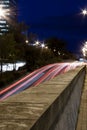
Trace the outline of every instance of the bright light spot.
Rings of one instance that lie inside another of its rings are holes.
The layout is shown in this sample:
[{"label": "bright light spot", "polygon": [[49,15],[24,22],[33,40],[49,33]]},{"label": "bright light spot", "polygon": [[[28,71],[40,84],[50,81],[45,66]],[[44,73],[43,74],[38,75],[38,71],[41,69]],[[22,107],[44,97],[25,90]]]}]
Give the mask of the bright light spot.
[{"label": "bright light spot", "polygon": [[79,61],[84,62],[84,59],[83,58],[79,58]]},{"label": "bright light spot", "polygon": [[84,16],[87,15],[87,10],[85,9],[81,11],[83,12],[82,13]]},{"label": "bright light spot", "polygon": [[9,9],[5,8],[2,7],[4,6],[0,5],[0,19],[4,19],[3,18],[7,20],[9,20],[9,17],[7,16],[10,16],[10,12],[11,13]]},{"label": "bright light spot", "polygon": [[55,52],[57,50],[54,49],[53,51]]},{"label": "bright light spot", "polygon": [[85,48],[82,48],[82,52],[85,52]]},{"label": "bright light spot", "polygon": [[83,56],[87,56],[87,43],[85,41],[84,47],[82,49]]},{"label": "bright light spot", "polygon": [[44,48],[45,46],[44,42],[42,45],[41,43],[41,47]]},{"label": "bright light spot", "polygon": [[86,56],[85,52],[85,48],[83,46],[82,50],[83,56]]},{"label": "bright light spot", "polygon": [[41,42],[37,41],[35,43],[36,45],[40,45],[38,44]]},{"label": "bright light spot", "polygon": [[24,42],[28,43],[30,41],[27,40]]},{"label": "bright light spot", "polygon": [[1,6],[0,8],[0,18],[4,17],[5,15],[5,11]]},{"label": "bright light spot", "polygon": [[[14,67],[13,68],[14,64],[10,63],[6,63],[5,65],[4,63],[2,70],[4,71],[2,72],[9,71],[13,71]],[[18,62],[20,63],[16,63],[16,70],[20,69],[18,68],[23,66],[27,63],[23,62]],[[1,71],[1,67],[0,65],[0,69]]]},{"label": "bright light spot", "polygon": [[47,49],[48,49],[48,46],[44,47]]},{"label": "bright light spot", "polygon": [[87,51],[87,40],[84,44],[84,47]]},{"label": "bright light spot", "polygon": [[58,55],[60,55],[61,54],[58,50]]}]

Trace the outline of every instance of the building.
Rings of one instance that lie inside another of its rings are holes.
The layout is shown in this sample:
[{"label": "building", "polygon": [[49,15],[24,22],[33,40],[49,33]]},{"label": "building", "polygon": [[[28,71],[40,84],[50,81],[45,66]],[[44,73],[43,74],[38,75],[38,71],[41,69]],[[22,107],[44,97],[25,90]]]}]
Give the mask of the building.
[{"label": "building", "polygon": [[0,35],[4,34],[4,33],[8,32],[11,27],[14,26],[15,22],[16,24],[17,16],[17,12],[16,14],[17,6],[17,0],[0,0]]}]

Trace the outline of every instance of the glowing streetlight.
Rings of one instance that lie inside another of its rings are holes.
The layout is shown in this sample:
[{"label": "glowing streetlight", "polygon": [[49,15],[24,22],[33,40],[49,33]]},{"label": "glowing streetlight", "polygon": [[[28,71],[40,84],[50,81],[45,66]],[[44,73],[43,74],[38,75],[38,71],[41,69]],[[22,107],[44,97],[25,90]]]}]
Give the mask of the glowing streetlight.
[{"label": "glowing streetlight", "polygon": [[27,40],[24,42],[29,43],[29,41]]},{"label": "glowing streetlight", "polygon": [[85,9],[81,11],[83,12],[82,13],[84,16],[87,15],[87,10]]},{"label": "glowing streetlight", "polygon": [[48,49],[48,46],[45,46],[45,49]]},{"label": "glowing streetlight", "polygon": [[37,41],[35,43],[36,45],[40,45],[38,44],[41,42]]},{"label": "glowing streetlight", "polygon": [[44,42],[43,44],[42,42],[41,47],[44,48],[45,46]]}]

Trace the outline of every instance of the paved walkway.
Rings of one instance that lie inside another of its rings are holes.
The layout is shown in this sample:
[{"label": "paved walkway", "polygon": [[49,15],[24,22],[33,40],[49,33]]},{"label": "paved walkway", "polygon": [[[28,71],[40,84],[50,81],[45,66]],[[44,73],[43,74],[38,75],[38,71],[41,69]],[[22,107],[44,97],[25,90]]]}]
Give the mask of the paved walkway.
[{"label": "paved walkway", "polygon": [[82,94],[80,107],[78,119],[77,126],[76,130],[87,130],[87,69],[86,72],[86,76],[84,84],[84,88]]}]

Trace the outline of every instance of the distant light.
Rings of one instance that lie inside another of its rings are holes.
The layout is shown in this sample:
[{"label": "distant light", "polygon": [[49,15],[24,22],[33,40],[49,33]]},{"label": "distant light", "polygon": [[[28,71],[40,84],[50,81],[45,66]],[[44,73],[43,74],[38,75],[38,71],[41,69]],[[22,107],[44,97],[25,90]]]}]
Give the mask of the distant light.
[{"label": "distant light", "polygon": [[85,9],[81,11],[83,12],[82,13],[84,16],[87,15],[87,10]]},{"label": "distant light", "polygon": [[86,56],[85,52],[85,48],[83,46],[82,50],[83,56]]},{"label": "distant light", "polygon": [[85,49],[87,49],[87,44],[84,45]]},{"label": "distant light", "polygon": [[36,45],[40,45],[38,44],[41,42],[37,41],[35,43]]},{"label": "distant light", "polygon": [[41,43],[41,47],[44,48],[45,46],[44,42],[42,45]]},{"label": "distant light", "polygon": [[27,40],[24,42],[28,43],[30,41]]},{"label": "distant light", "polygon": [[79,61],[83,62],[85,60],[83,58],[79,58]]},{"label": "distant light", "polygon": [[85,48],[82,48],[82,52],[85,52]]},{"label": "distant light", "polygon": [[60,55],[61,54],[58,50],[58,55]]},{"label": "distant light", "polygon": [[48,46],[44,47],[47,49],[48,49]]},{"label": "distant light", "polygon": [[[14,64],[10,63],[5,63],[3,66],[2,71],[4,72],[9,71],[11,71],[15,68],[13,68]],[[17,63],[16,64],[16,70],[20,69],[18,68],[23,66],[27,63],[23,62],[19,62]]]},{"label": "distant light", "polygon": [[55,52],[57,50],[54,49],[53,51]]}]

